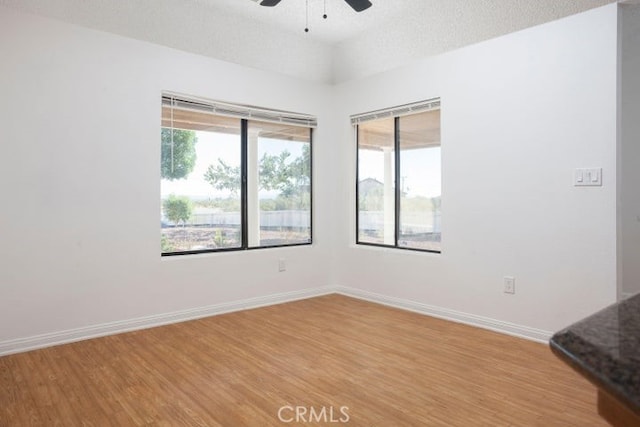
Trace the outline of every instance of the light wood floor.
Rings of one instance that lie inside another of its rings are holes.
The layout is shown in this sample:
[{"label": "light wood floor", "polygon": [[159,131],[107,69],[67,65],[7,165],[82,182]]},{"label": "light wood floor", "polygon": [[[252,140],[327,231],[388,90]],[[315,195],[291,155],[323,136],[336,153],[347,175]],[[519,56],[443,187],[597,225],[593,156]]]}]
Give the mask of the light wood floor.
[{"label": "light wood floor", "polygon": [[[0,358],[0,426],[226,426],[315,425],[319,423],[285,423],[278,420],[278,409],[286,405],[312,407],[319,416],[325,406],[326,421],[333,406],[333,422],[344,416],[339,409],[345,405],[350,426],[519,426],[606,427],[596,414],[596,394],[594,388],[555,358],[544,345],[337,295],[333,295],[70,344]],[[288,421],[296,414],[287,408],[280,414]]]}]

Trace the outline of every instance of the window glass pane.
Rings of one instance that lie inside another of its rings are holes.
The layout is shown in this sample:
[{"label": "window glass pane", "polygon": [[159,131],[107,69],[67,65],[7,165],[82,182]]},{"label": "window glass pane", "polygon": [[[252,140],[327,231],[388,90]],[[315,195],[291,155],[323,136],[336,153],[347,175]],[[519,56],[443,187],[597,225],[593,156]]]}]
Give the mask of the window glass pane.
[{"label": "window glass pane", "polygon": [[394,118],[365,122],[358,126],[358,179],[358,242],[391,245],[395,245],[395,161],[394,138]]},{"label": "window glass pane", "polygon": [[241,247],[241,186],[240,175],[241,155],[240,120],[211,114],[164,106],[162,111],[161,166],[161,245],[163,254],[179,252]]},{"label": "window glass pane", "polygon": [[400,158],[400,233],[397,246],[418,249],[439,251],[441,238],[440,224],[441,220],[441,176],[440,131],[440,109],[399,118]]},{"label": "window glass pane", "polygon": [[248,125],[247,166],[248,247],[258,247],[310,243],[311,239],[311,132],[309,128],[261,122],[250,121]]}]

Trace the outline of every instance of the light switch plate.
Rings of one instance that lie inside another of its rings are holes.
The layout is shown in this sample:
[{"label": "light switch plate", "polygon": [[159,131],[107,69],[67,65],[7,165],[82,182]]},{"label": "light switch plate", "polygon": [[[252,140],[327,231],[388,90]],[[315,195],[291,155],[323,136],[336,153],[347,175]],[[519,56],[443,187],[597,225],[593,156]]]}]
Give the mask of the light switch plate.
[{"label": "light switch plate", "polygon": [[602,168],[580,168],[574,170],[574,186],[602,186]]},{"label": "light switch plate", "polygon": [[515,278],[511,276],[505,276],[504,279],[504,293],[509,294],[515,294]]}]

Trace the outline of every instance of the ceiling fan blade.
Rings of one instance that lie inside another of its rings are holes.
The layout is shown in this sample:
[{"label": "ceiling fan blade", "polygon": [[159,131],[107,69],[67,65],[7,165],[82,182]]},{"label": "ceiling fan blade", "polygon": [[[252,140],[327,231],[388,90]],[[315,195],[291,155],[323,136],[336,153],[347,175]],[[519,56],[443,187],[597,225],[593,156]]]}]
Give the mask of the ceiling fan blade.
[{"label": "ceiling fan blade", "polygon": [[260,3],[261,6],[265,6],[270,7],[276,6],[281,0],[262,0]]},{"label": "ceiling fan blade", "polygon": [[345,2],[349,4],[356,12],[360,12],[372,6],[372,3],[368,0],[345,0]]}]

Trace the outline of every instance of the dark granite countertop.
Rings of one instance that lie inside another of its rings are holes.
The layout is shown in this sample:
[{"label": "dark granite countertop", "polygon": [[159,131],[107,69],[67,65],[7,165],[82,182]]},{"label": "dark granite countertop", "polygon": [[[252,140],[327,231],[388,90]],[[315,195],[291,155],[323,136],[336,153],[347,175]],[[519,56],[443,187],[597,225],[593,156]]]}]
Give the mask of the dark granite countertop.
[{"label": "dark granite countertop", "polygon": [[555,354],[600,388],[607,392],[638,415],[640,415],[640,294],[608,307],[554,334],[550,341],[550,347]]}]

